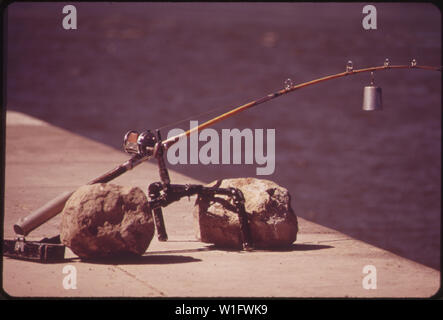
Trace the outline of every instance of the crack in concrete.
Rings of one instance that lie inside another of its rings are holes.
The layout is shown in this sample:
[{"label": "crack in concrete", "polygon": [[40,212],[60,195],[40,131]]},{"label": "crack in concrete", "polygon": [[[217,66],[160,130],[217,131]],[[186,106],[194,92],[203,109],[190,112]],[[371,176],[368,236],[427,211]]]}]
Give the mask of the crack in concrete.
[{"label": "crack in concrete", "polygon": [[165,293],[158,289],[154,287],[142,280],[136,277],[137,276],[133,274],[123,268],[119,266],[113,266],[117,269],[121,271],[130,277],[137,281],[141,283],[145,286],[159,294],[161,296],[166,297],[167,295]]}]

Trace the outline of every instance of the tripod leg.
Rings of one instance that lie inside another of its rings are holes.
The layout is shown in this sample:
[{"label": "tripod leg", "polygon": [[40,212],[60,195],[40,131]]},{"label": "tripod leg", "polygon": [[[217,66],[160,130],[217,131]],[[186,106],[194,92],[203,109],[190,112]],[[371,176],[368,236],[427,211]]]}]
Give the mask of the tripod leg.
[{"label": "tripod leg", "polygon": [[163,215],[161,207],[157,207],[152,210],[154,218],[154,220],[157,232],[157,236],[159,241],[167,241],[168,239],[164,222]]},{"label": "tripod leg", "polygon": [[253,249],[253,245],[252,240],[249,223],[243,202],[237,206],[239,211],[238,213],[239,219],[240,230],[241,234],[243,250],[249,251]]},{"label": "tripod leg", "polygon": [[208,195],[212,196],[218,194],[226,195],[232,197],[235,206],[237,210],[237,214],[239,218],[240,232],[243,250],[249,251],[253,249],[253,244],[249,222],[247,214],[245,208],[245,199],[243,194],[240,189],[234,188],[203,187],[199,192]]}]

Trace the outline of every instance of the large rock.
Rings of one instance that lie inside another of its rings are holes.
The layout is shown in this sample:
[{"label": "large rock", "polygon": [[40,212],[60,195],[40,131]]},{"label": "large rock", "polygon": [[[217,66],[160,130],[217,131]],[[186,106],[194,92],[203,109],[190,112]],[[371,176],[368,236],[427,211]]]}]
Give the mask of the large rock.
[{"label": "large rock", "polygon": [[[245,198],[245,208],[248,216],[252,239],[256,248],[271,249],[289,247],[296,239],[298,228],[298,222],[291,206],[291,197],[288,190],[268,180],[252,178],[238,178],[214,181],[206,186],[216,186],[224,188],[233,187],[241,190]],[[238,214],[228,209],[233,203],[225,196],[217,195],[213,197],[203,196],[197,197],[194,213],[194,219],[196,226],[197,238],[203,242],[214,244],[219,247],[236,248],[241,248],[241,241]]]},{"label": "large rock", "polygon": [[62,243],[69,247],[79,257],[88,259],[118,257],[132,255],[142,255],[148,247],[154,235],[154,222],[148,204],[146,196],[141,189],[134,187],[125,187],[113,184],[95,184],[81,187],[69,198],[62,213],[61,231],[60,235]]}]

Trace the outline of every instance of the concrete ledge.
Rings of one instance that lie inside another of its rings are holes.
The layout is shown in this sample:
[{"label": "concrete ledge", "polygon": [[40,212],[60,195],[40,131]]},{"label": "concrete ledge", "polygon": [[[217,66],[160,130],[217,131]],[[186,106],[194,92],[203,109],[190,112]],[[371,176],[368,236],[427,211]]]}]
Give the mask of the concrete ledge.
[{"label": "concrete ledge", "polygon": [[[169,236],[169,242],[159,242],[154,239],[144,256],[138,261],[118,261],[107,264],[81,262],[69,249],[66,262],[51,264],[40,264],[3,257],[3,290],[9,295],[15,297],[361,297],[431,297],[440,289],[440,272],[352,238],[346,235],[299,218],[300,232],[297,240],[288,251],[263,251],[245,252],[220,250],[195,240],[192,209],[195,198],[174,203],[164,210],[166,226]],[[6,145],[4,237],[10,239],[14,237],[12,226],[20,217],[25,216],[62,192],[73,190],[126,160],[127,155],[109,147],[19,113],[7,111]],[[154,163],[145,163],[113,181],[118,184],[138,186],[145,190],[149,183],[158,180],[157,168]],[[57,234],[60,217],[56,217],[31,233],[28,239],[39,239]],[[76,289],[65,289],[62,284],[67,274],[62,271],[67,264],[75,267],[77,276]],[[365,289],[362,284],[366,276],[362,269],[368,265],[374,266],[376,270],[376,289]],[[171,179],[176,183],[200,183],[195,180],[171,171]]]}]

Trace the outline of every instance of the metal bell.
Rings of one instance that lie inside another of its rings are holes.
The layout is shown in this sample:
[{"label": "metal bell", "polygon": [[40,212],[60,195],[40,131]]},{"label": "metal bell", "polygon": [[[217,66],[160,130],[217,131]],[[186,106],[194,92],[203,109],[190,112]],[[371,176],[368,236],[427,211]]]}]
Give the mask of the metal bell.
[{"label": "metal bell", "polygon": [[382,110],[382,89],[374,84],[373,75],[372,73],[372,80],[370,85],[364,87],[364,92],[362,109],[366,111]]}]

